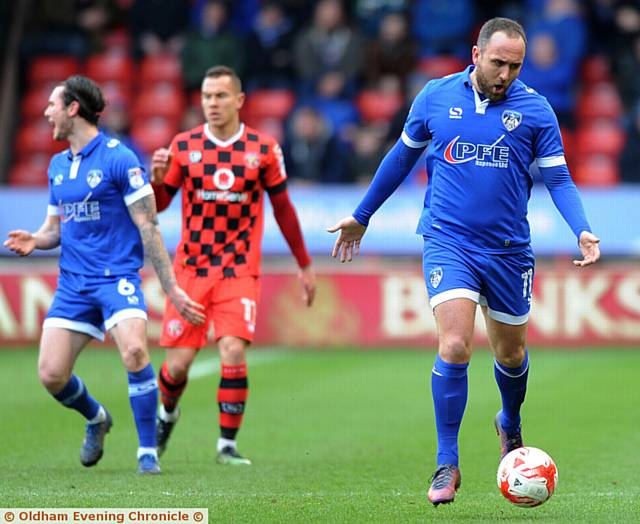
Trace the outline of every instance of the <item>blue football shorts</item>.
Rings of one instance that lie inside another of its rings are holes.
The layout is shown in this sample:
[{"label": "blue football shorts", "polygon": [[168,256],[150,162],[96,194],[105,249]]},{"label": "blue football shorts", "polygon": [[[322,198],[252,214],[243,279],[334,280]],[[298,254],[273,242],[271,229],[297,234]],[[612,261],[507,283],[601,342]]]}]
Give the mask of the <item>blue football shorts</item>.
[{"label": "blue football shorts", "polygon": [[521,252],[509,254],[490,254],[473,251],[448,243],[442,243],[429,239],[425,239],[423,254],[423,269],[431,307],[434,308],[445,301],[457,298],[466,298],[488,308],[488,313],[491,318],[500,322],[512,325],[521,325],[527,322],[531,305],[535,260],[531,248]]},{"label": "blue football shorts", "polygon": [[110,330],[120,321],[131,318],[147,319],[147,310],[141,287],[141,277],[137,274],[114,276],[87,276],[60,270],[57,287],[52,304],[44,321],[43,328],[54,327],[62,328],[87,334],[99,340],[104,340],[104,332]]}]

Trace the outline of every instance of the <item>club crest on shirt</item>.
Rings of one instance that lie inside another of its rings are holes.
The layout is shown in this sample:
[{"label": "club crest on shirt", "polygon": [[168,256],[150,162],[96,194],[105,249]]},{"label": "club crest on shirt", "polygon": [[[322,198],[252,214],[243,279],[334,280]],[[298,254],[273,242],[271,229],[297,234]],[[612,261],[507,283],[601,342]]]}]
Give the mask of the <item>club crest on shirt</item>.
[{"label": "club crest on shirt", "polygon": [[166,330],[167,334],[172,337],[175,338],[179,337],[184,331],[184,327],[182,323],[179,319],[172,319],[167,323]]},{"label": "club crest on shirt", "polygon": [[137,189],[143,186],[145,182],[143,177],[141,168],[137,167],[128,169],[129,184],[132,188]]},{"label": "club crest on shirt", "polygon": [[522,114],[519,112],[511,110],[505,110],[502,114],[502,121],[507,130],[511,132],[518,127],[522,120]]},{"label": "club crest on shirt", "polygon": [[441,267],[437,267],[433,269],[432,269],[430,273],[429,274],[429,281],[432,287],[435,289],[438,287],[442,279],[443,275],[443,271]]},{"label": "club crest on shirt", "polygon": [[202,152],[200,151],[190,151],[189,154],[189,159],[191,163],[196,163],[201,161],[202,157]]},{"label": "club crest on shirt", "polygon": [[255,169],[259,167],[260,163],[259,156],[255,153],[247,153],[245,156],[245,163],[247,167],[251,169]]},{"label": "club crest on shirt", "polygon": [[58,186],[62,184],[63,182],[64,177],[63,174],[59,173],[53,178],[53,185]]},{"label": "club crest on shirt", "polygon": [[87,174],[87,182],[90,187],[92,189],[96,187],[102,180],[103,176],[103,174],[101,170],[90,170]]}]

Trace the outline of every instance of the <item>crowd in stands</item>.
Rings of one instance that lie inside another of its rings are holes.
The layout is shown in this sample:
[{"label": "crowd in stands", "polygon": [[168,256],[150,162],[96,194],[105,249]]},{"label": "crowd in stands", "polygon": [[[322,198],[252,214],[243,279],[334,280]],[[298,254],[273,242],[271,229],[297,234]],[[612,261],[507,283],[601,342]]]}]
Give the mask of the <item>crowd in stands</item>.
[{"label": "crowd in stands", "polygon": [[[640,181],[640,4],[636,1],[598,0],[522,0],[518,1],[430,0],[152,0],[35,0],[21,45],[22,95],[19,129],[14,146],[14,163],[8,180],[10,184],[45,185],[48,157],[61,147],[51,141],[51,130],[42,115],[52,84],[79,72],[95,79],[103,88],[108,105],[100,124],[126,143],[145,161],[156,147],[167,146],[174,133],[203,123],[198,91],[205,69],[221,63],[232,67],[241,75],[247,99],[241,115],[246,123],[271,134],[283,145],[290,179],[308,183],[368,183],[384,153],[398,138],[412,99],[429,79],[460,71],[470,63],[470,51],[482,22],[493,16],[509,16],[522,22],[528,34],[527,55],[520,79],[548,98],[558,117],[573,178],[579,185],[604,186]],[[425,183],[429,177],[420,161],[408,183]]]}]

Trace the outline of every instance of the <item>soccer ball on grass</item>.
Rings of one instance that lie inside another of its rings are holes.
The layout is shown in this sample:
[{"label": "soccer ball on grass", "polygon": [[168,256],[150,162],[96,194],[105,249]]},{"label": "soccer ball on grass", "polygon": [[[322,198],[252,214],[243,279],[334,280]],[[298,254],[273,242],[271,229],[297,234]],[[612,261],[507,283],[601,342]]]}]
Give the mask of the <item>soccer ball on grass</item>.
[{"label": "soccer ball on grass", "polygon": [[503,496],[512,503],[521,507],[534,507],[540,505],[549,499],[553,493],[558,481],[557,467],[549,455],[542,450],[532,447],[522,447],[512,451],[505,456],[500,463],[497,474],[497,484]]}]

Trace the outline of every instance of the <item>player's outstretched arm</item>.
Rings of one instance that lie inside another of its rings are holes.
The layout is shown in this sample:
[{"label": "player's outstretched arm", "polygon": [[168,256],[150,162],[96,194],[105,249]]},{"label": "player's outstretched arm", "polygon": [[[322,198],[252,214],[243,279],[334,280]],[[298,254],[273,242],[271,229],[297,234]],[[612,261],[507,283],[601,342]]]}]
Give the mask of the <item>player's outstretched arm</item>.
[{"label": "player's outstretched arm", "polygon": [[57,247],[60,243],[60,220],[58,216],[53,215],[49,215],[39,230],[35,234],[24,230],[15,230],[8,233],[8,238],[3,244],[16,253],[21,256],[26,256],[32,253],[36,249],[48,250]]},{"label": "player's outstretched arm", "polygon": [[306,306],[311,306],[315,298],[316,290],[316,278],[315,271],[311,264],[298,270],[298,276],[302,289],[302,299]]},{"label": "player's outstretched arm", "polygon": [[150,258],[163,289],[180,314],[188,321],[196,325],[204,323],[206,317],[203,313],[204,307],[190,298],[177,284],[170,258],[163,243],[159,228],[157,217],[155,199],[153,195],[149,195],[138,200],[128,206],[130,215],[134,223],[138,228],[143,242],[145,254]]},{"label": "player's outstretched arm", "polygon": [[583,258],[582,260],[573,260],[573,264],[578,267],[584,267],[592,264],[598,261],[600,257],[600,251],[599,247],[600,239],[588,231],[584,231],[580,234],[579,245]]},{"label": "player's outstretched arm", "polygon": [[340,231],[339,236],[336,241],[333,248],[332,255],[335,258],[339,256],[341,262],[351,261],[354,254],[359,256],[360,250],[360,243],[367,227],[359,223],[352,215],[341,220],[332,227],[327,228],[328,232],[333,233]]}]

